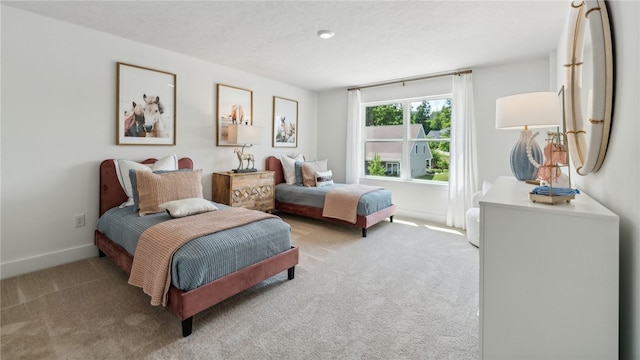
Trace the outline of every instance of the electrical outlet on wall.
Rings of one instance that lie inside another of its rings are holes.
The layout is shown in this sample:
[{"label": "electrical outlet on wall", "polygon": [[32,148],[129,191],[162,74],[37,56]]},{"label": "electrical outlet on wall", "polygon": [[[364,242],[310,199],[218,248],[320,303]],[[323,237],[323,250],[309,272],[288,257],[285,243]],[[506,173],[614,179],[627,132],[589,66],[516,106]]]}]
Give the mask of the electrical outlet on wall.
[{"label": "electrical outlet on wall", "polygon": [[85,226],[85,214],[74,215],[74,226],[77,227],[81,227]]}]

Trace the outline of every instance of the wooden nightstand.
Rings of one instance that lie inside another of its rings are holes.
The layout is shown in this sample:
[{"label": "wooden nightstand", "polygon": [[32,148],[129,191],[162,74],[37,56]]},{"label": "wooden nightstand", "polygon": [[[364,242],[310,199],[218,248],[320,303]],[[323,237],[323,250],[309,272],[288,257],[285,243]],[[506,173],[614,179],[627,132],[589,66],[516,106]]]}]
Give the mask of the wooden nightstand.
[{"label": "wooden nightstand", "polygon": [[235,207],[242,207],[269,212],[274,209],[275,188],[274,171],[258,171],[256,172],[243,173],[223,172],[213,173],[212,182],[212,194],[213,201]]}]

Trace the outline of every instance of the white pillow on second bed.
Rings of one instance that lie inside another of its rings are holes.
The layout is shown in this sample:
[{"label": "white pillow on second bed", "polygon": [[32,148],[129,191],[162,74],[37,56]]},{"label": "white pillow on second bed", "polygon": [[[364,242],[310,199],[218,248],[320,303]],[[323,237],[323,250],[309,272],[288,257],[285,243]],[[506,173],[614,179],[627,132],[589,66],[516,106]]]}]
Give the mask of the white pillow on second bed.
[{"label": "white pillow on second bed", "polygon": [[150,171],[163,170],[171,171],[172,170],[178,170],[178,159],[176,154],[158,160],[152,164],[144,164],[133,161],[121,159],[115,159],[114,162],[118,179],[122,187],[128,198],[128,200],[119,207],[134,206],[133,192],[132,185],[129,174],[131,169],[136,170]]},{"label": "white pillow on second bed", "polygon": [[287,155],[281,154],[280,159],[282,164],[283,172],[285,183],[291,185],[296,183],[295,175],[295,165],[296,161],[304,161],[304,155],[300,154],[293,158]]}]

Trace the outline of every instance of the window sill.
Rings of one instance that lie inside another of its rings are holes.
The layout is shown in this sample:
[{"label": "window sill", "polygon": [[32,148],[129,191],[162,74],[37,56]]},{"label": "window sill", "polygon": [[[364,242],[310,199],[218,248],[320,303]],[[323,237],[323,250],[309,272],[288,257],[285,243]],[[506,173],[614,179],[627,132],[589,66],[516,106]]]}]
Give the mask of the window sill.
[{"label": "window sill", "polygon": [[390,177],[363,176],[359,178],[360,183],[361,182],[369,183],[374,182],[386,182],[406,184],[426,185],[433,186],[448,187],[450,183],[442,181],[425,180],[415,179],[405,179]]}]

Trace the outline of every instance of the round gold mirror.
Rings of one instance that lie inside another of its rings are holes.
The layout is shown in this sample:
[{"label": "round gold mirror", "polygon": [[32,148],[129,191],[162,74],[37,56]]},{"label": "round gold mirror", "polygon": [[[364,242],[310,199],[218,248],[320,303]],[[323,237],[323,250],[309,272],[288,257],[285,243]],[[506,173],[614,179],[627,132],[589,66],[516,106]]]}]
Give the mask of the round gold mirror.
[{"label": "round gold mirror", "polygon": [[[613,59],[611,34],[608,14],[604,0],[591,0],[587,1],[572,1],[567,30],[564,87],[564,101],[565,127],[571,160],[579,175],[586,175],[599,170],[604,160],[608,144],[612,116],[613,96]],[[585,47],[592,52],[585,65]]]}]

